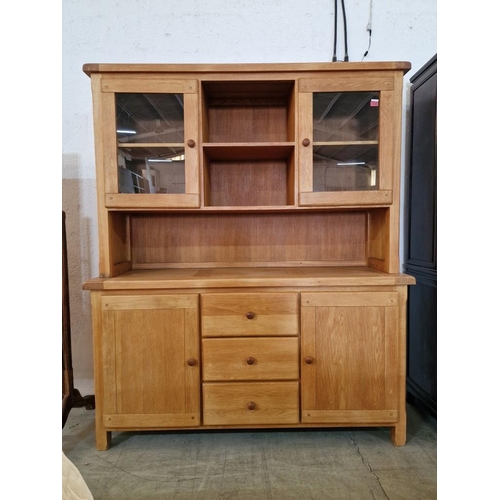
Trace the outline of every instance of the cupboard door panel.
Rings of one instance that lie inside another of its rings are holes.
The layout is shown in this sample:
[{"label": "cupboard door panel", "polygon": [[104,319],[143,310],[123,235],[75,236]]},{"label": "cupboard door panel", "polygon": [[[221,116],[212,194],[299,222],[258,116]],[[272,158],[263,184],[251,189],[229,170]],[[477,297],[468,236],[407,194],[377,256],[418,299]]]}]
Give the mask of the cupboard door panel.
[{"label": "cupboard door panel", "polygon": [[115,76],[102,79],[100,87],[95,86],[95,99],[101,109],[96,118],[102,121],[101,132],[95,137],[102,150],[102,169],[104,173],[104,203],[107,208],[123,209],[130,208],[196,208],[200,206],[199,170],[200,166],[199,101],[197,80],[172,80],[146,77],[120,78]]},{"label": "cupboard door panel", "polygon": [[359,422],[390,422],[397,418],[397,389],[399,312],[396,293],[354,293],[340,292],[303,294],[302,301],[302,409],[304,422],[334,422],[352,419]]},{"label": "cupboard door panel", "polygon": [[149,301],[147,296],[103,297],[102,302],[104,376],[104,424],[117,427],[155,427],[154,422],[173,425],[199,425],[199,366],[198,311],[196,295],[187,296],[151,296]]},{"label": "cupboard door panel", "polygon": [[398,179],[392,176],[398,160],[394,153],[399,146],[401,132],[400,121],[401,80],[394,74],[367,74],[358,79],[339,76],[327,79],[315,78],[299,79],[298,115],[299,206],[326,206],[330,205],[345,206],[382,205],[389,206],[399,200],[394,192]]}]

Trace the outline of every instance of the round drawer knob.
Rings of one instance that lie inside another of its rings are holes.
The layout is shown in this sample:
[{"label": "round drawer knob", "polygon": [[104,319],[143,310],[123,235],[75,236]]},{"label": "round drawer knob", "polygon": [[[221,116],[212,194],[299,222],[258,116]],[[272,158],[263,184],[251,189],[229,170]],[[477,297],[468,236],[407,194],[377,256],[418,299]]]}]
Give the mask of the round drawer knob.
[{"label": "round drawer knob", "polygon": [[249,357],[248,359],[247,357],[246,363],[249,365],[253,365],[255,363],[255,359],[253,357]]},{"label": "round drawer knob", "polygon": [[247,405],[248,410],[252,410],[251,411],[255,409],[256,408],[256,404],[253,402],[249,402]]},{"label": "round drawer knob", "polygon": [[246,313],[246,315],[247,319],[251,320],[252,319],[256,316],[255,315],[253,312],[250,311]]},{"label": "round drawer knob", "polygon": [[306,138],[304,139],[303,139],[302,143],[304,147],[306,147],[310,145],[310,139]]},{"label": "round drawer knob", "polygon": [[310,356],[308,356],[305,358],[305,362],[308,364],[312,364],[314,360],[314,358]]},{"label": "round drawer knob", "polygon": [[191,139],[190,138],[187,142],[188,147],[193,148],[195,145],[195,141]]},{"label": "round drawer knob", "polygon": [[193,358],[191,358],[187,360],[187,364],[190,366],[195,366],[196,364],[196,360]]}]

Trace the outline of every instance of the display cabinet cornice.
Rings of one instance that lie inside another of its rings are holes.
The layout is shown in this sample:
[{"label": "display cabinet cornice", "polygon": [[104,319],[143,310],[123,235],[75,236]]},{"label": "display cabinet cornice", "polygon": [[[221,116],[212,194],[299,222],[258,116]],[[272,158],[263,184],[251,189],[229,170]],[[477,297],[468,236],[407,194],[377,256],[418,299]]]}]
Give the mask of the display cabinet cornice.
[{"label": "display cabinet cornice", "polygon": [[[92,81],[99,230],[100,276],[83,284],[92,294],[96,399],[96,434],[98,450],[108,448],[112,431],[177,428],[352,426],[391,427],[394,444],[405,444],[405,327],[406,288],[415,280],[399,272],[399,210],[402,83],[410,64],[405,62],[376,63],[227,64],[85,64],[83,69]],[[147,358],[152,370],[140,370]]]}]

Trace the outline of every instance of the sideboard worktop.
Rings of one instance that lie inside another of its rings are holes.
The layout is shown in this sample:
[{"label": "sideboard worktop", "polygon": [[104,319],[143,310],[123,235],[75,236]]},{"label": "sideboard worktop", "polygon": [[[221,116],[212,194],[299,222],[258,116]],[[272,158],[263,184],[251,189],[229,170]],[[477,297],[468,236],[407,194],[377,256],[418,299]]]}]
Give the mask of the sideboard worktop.
[{"label": "sideboard worktop", "polygon": [[85,283],[85,290],[112,290],[157,289],[202,288],[251,287],[296,287],[337,286],[386,286],[415,284],[415,279],[405,274],[389,274],[365,267],[288,267],[276,268],[272,267],[255,268],[169,269],[133,270],[113,278],[96,278]]}]

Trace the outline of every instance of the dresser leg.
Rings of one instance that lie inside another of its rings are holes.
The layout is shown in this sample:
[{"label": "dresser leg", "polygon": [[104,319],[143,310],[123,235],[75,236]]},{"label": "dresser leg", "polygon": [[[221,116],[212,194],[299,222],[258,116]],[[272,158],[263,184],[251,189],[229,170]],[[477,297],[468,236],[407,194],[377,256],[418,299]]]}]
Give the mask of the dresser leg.
[{"label": "dresser leg", "polygon": [[391,428],[391,440],[395,446],[404,446],[406,442],[406,419]]},{"label": "dresser leg", "polygon": [[111,444],[111,432],[104,429],[102,427],[96,420],[96,430],[95,434],[96,442],[96,447],[98,451],[104,451],[108,450]]}]

